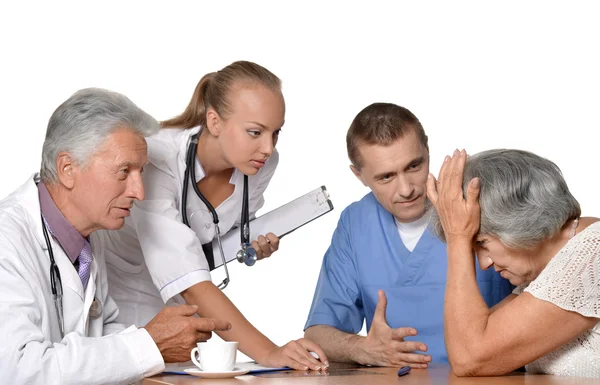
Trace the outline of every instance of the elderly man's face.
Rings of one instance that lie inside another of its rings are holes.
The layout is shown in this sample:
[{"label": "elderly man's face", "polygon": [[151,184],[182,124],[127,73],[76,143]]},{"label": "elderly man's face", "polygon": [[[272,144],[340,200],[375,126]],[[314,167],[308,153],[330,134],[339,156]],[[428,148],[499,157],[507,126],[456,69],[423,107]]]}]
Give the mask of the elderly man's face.
[{"label": "elderly man's face", "polygon": [[87,235],[95,230],[104,229],[120,229],[124,224],[124,218],[129,216],[134,200],[144,200],[144,190],[141,174],[147,159],[147,147],[145,139],[137,133],[129,129],[119,129],[110,135],[85,166],[74,168],[73,200],[71,203],[77,206],[77,210],[84,215],[83,235]]}]

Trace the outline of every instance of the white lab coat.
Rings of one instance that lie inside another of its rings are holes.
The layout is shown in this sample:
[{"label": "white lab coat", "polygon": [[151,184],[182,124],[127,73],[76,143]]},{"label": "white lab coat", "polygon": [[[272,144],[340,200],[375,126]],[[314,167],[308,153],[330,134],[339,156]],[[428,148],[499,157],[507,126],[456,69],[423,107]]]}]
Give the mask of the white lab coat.
[{"label": "white lab coat", "polygon": [[[201,245],[212,241],[215,236],[215,228],[211,214],[195,193],[189,182],[187,212],[191,228],[182,223],[181,202],[183,182],[186,165],[185,159],[190,138],[199,128],[185,130],[177,129],[165,129],[146,139],[148,144],[148,161],[143,174],[146,199],[135,203],[130,217],[126,218],[125,226],[117,231],[99,231],[91,241],[101,246],[106,255],[110,293],[120,308],[119,321],[129,324],[143,325],[167,304],[185,303],[180,293],[195,284],[211,279],[207,262]],[[219,227],[222,234],[239,225],[243,195],[243,174],[235,169],[229,183],[235,185],[233,194],[216,208],[219,218]],[[278,162],[278,153],[274,152],[257,174],[249,177],[249,209],[251,219],[264,203],[263,195],[276,169]],[[205,177],[202,167],[198,161],[196,167],[196,182]],[[217,253],[214,258],[221,258]]]},{"label": "white lab coat", "polygon": [[[104,258],[102,253],[93,248],[94,261],[91,266],[91,274],[85,293],[80,279],[70,260],[56,241],[50,236],[54,257],[62,278],[65,336],[61,338],[50,282],[50,263],[41,223],[39,197],[34,178],[30,178],[24,185],[0,202],[0,338],[0,382],[15,384],[114,384],[129,383],[158,372],[164,368],[164,363],[158,349],[145,329],[127,328],[115,322],[118,312],[116,304],[109,296]],[[102,313],[95,318],[89,316],[89,309],[94,297],[102,304]]]}]

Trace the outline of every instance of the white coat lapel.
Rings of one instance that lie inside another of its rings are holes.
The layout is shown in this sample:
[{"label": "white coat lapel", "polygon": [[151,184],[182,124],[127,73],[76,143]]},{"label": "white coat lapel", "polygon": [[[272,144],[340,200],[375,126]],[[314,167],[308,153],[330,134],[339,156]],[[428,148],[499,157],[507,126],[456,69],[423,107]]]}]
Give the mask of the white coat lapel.
[{"label": "white coat lapel", "polygon": [[[63,292],[63,304],[65,324],[65,334],[74,330],[83,331],[80,322],[84,297],[83,287],[80,278],[71,261],[57,242],[50,235],[50,240],[55,261],[59,269],[61,277]],[[27,215],[26,221],[33,233],[43,251],[46,258],[49,258],[48,249],[44,236],[41,221],[41,215],[38,190],[36,183],[38,175],[36,173],[23,187],[22,199]]]},{"label": "white coat lapel", "polygon": [[83,319],[85,319],[85,325],[84,330],[87,336],[88,335],[89,327],[90,314],[90,309],[94,300],[96,296],[96,278],[98,274],[98,264],[95,257],[91,264],[90,275],[87,286],[85,292],[85,297],[83,311]]}]

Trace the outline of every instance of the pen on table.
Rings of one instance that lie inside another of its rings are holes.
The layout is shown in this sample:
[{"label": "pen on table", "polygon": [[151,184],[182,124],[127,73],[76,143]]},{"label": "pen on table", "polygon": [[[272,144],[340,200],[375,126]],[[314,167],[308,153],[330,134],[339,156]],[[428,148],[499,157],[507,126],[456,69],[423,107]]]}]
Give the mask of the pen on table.
[{"label": "pen on table", "polygon": [[401,368],[400,368],[397,373],[398,376],[403,376],[409,374],[410,370],[411,370],[410,366],[405,366]]}]

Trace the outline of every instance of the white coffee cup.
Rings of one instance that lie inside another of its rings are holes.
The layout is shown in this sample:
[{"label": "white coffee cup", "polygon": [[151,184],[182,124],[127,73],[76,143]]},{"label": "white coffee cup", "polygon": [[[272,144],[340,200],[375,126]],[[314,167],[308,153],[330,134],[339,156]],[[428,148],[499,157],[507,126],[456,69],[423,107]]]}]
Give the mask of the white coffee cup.
[{"label": "white coffee cup", "polygon": [[212,342],[201,342],[197,343],[197,347],[192,349],[191,354],[191,360],[200,369],[207,372],[225,372],[233,370],[236,360],[236,355],[239,342],[214,341]]}]

